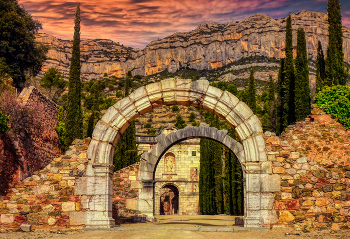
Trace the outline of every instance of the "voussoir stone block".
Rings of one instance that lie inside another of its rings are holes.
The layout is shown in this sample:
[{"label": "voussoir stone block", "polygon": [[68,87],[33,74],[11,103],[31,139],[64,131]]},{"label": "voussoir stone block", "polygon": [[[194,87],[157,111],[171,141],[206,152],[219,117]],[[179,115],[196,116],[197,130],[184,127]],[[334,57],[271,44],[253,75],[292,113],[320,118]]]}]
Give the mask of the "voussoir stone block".
[{"label": "voussoir stone block", "polygon": [[101,120],[96,124],[94,131],[93,132],[92,138],[98,140],[110,143],[113,143],[118,133],[119,132]]},{"label": "voussoir stone block", "polygon": [[132,102],[135,102],[143,98],[148,97],[146,89],[144,86],[142,86],[138,88],[131,93],[130,93],[129,97]]},{"label": "voussoir stone block", "polygon": [[209,81],[205,80],[199,80],[192,82],[191,92],[192,91],[198,93],[205,94],[207,92],[209,85]]},{"label": "voussoir stone block", "polygon": [[252,110],[247,106],[244,102],[240,101],[233,110],[241,119],[243,121],[244,121],[250,118],[253,114]]},{"label": "voussoir stone block", "polygon": [[209,86],[207,92],[206,91],[206,96],[208,96],[215,99],[219,100],[224,92],[220,89],[215,87]]},{"label": "voussoir stone block", "polygon": [[252,138],[248,138],[248,139],[243,140],[243,146],[245,153],[245,158],[247,162],[252,161],[252,162],[256,161],[255,162],[259,161],[258,155],[258,151],[254,141]]},{"label": "voussoir stone block", "polygon": [[149,99],[151,103],[155,102],[161,99],[162,97],[162,86],[161,82],[157,82],[145,86],[146,90],[148,94]]},{"label": "voussoir stone block", "polygon": [[218,101],[217,99],[210,96],[205,96],[203,100],[202,105],[203,109],[207,110],[211,112],[213,112],[216,105]]},{"label": "voussoir stone block", "polygon": [[243,122],[243,121],[239,114],[238,114],[234,111],[230,111],[228,115],[226,117],[226,121],[231,125],[234,127],[236,127]]}]

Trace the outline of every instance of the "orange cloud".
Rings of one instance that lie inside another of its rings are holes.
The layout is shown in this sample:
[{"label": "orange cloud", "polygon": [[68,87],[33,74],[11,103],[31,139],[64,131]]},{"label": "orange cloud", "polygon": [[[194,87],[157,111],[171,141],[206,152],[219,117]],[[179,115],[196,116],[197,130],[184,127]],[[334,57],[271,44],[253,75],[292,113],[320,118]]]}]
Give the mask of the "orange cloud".
[{"label": "orange cloud", "polygon": [[[199,24],[203,22],[218,22],[223,23],[235,20],[241,20],[256,13],[264,13],[276,18],[285,17],[288,13],[307,9],[308,4],[312,10],[324,11],[326,7],[326,3],[315,3],[320,0],[313,0],[306,4],[304,0],[185,0],[98,0],[86,0],[81,2],[81,39],[92,39],[97,38],[110,39],[128,46],[143,48],[151,41],[178,32],[193,30]],[[66,0],[20,0],[19,3],[23,5],[28,12],[36,19],[42,22],[43,28],[41,31],[63,39],[72,39],[73,33],[75,11],[77,2]],[[349,20],[350,16],[347,15],[343,22],[350,25]],[[342,7],[349,4],[345,2]]]}]

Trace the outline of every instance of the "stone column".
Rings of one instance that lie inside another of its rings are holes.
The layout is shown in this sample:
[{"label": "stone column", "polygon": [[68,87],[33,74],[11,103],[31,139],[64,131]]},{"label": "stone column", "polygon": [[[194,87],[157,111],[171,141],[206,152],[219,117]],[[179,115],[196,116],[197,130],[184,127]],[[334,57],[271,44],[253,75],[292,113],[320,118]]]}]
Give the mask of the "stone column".
[{"label": "stone column", "polygon": [[143,214],[147,216],[147,219],[152,220],[154,219],[153,209],[154,197],[154,185],[153,181],[142,181],[142,186],[139,190],[139,199],[138,204],[139,202],[138,208],[141,214]]},{"label": "stone column", "polygon": [[115,222],[112,216],[112,206],[113,184],[112,178],[113,174],[113,164],[112,166],[104,164],[93,164],[90,173],[87,178],[87,188],[88,194],[92,195],[89,201],[89,207],[90,211],[87,212],[87,227],[108,228],[115,226]]}]

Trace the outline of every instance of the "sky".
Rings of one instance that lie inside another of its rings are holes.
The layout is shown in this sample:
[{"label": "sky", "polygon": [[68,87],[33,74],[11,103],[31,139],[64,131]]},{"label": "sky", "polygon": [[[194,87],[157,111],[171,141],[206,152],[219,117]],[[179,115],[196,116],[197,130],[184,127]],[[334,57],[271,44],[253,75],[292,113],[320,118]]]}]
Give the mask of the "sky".
[{"label": "sky", "polygon": [[[276,19],[285,17],[290,13],[306,10],[317,11],[326,13],[327,0],[84,0],[80,1],[81,7],[81,39],[109,39],[129,47],[143,48],[153,40],[165,37],[176,32],[185,32],[195,29],[200,23],[207,22],[215,22],[224,23],[242,20],[256,13],[266,14]],[[73,37],[74,20],[77,2],[73,0],[19,0],[19,2],[33,18],[40,21],[43,27],[39,32],[50,34],[58,38],[70,41]],[[342,7],[343,26],[350,27],[350,0],[340,0]]]}]

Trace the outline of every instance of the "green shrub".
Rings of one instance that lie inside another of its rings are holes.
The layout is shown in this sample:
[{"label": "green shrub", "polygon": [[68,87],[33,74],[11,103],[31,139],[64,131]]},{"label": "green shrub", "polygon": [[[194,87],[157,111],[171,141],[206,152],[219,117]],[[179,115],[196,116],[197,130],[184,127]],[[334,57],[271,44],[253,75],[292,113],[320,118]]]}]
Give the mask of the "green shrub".
[{"label": "green shrub", "polygon": [[3,113],[0,111],[0,132],[8,132],[10,130],[7,125],[7,123],[9,120],[8,116],[7,116]]},{"label": "green shrub", "polygon": [[179,110],[179,109],[178,105],[173,105],[172,108],[173,113],[174,112],[178,112]]},{"label": "green shrub", "polygon": [[350,128],[350,87],[337,85],[338,86],[326,87],[321,91],[316,94],[315,99],[318,106],[333,117],[338,119],[343,126],[348,129]]},{"label": "green shrub", "polygon": [[147,122],[149,123],[144,124],[144,128],[151,128],[151,123]]},{"label": "green shrub", "polygon": [[149,135],[155,135],[156,129],[152,128],[151,127],[148,131]]}]

